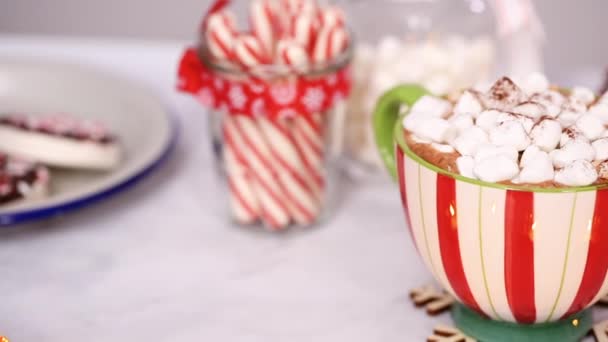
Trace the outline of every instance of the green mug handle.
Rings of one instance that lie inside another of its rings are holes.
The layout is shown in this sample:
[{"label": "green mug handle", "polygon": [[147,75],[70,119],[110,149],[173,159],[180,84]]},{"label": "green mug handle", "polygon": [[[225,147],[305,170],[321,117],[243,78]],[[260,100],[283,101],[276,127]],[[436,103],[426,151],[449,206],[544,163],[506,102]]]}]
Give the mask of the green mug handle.
[{"label": "green mug handle", "polygon": [[404,104],[411,108],[418,99],[430,93],[421,86],[415,85],[402,85],[394,88],[385,93],[377,102],[373,115],[373,123],[377,147],[381,157],[385,165],[392,177],[396,180],[397,176],[395,161],[394,147],[395,142],[394,138],[395,126],[400,119],[400,107]]}]

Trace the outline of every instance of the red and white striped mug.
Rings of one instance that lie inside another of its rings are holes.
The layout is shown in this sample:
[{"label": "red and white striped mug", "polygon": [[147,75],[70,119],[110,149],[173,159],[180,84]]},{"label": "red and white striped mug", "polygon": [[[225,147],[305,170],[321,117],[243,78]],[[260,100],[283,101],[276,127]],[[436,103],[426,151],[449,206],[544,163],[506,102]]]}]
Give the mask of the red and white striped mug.
[{"label": "red and white striped mug", "polygon": [[541,188],[521,187],[477,181],[449,172],[427,162],[412,152],[405,143],[402,118],[399,112],[402,103],[411,106],[427,92],[420,87],[404,85],[391,90],[379,100],[374,116],[374,123],[377,143],[384,162],[399,184],[404,211],[411,236],[420,255],[436,280],[461,303],[473,311],[492,320],[522,324],[550,323],[572,317],[595,303],[608,292],[608,189],[593,186],[572,188]]}]

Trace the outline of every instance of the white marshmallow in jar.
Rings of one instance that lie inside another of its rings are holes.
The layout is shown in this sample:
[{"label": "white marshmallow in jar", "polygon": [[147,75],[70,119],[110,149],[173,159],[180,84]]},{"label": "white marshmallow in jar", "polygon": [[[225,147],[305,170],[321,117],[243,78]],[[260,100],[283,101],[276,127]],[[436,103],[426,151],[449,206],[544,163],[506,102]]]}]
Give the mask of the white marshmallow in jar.
[{"label": "white marshmallow in jar", "polygon": [[366,177],[383,168],[377,151],[371,122],[372,112],[379,97],[394,86],[407,83],[420,84],[434,94],[449,94],[458,90],[477,86],[483,87],[500,75],[506,75],[516,78],[543,71],[541,48],[543,36],[541,25],[529,0],[351,0],[344,0],[353,23],[358,42],[353,61],[354,78],[352,95],[348,104],[348,119],[345,126],[345,153],[350,161],[348,168],[356,175]]},{"label": "white marshmallow in jar", "polygon": [[330,214],[331,202],[334,197],[334,174],[337,157],[333,146],[343,138],[334,136],[343,116],[344,104],[350,92],[351,79],[349,68],[354,42],[345,14],[340,7],[316,0],[263,0],[241,1],[217,0],[211,7],[201,25],[199,43],[185,51],[180,64],[178,86],[181,90],[194,96],[209,112],[209,126],[214,145],[216,161],[222,179],[220,193],[226,197],[229,217],[239,225],[265,228],[271,231],[282,231],[292,227],[307,227],[315,225]]}]

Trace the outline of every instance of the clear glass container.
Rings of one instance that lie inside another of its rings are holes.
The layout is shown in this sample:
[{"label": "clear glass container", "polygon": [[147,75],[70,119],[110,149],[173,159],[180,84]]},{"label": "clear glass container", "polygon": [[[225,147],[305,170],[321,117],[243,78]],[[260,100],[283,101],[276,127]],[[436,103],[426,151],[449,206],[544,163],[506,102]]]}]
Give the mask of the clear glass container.
[{"label": "clear glass container", "polygon": [[[347,157],[349,170],[363,171],[363,175],[375,174],[382,167],[376,151],[371,121],[371,113],[379,96],[392,87],[404,83],[417,83],[437,94],[446,94],[464,88],[486,83],[500,75],[509,75],[514,71],[521,73],[541,71],[539,43],[535,37],[523,42],[518,37],[518,28],[529,34],[530,27],[517,27],[507,33],[501,31],[500,22],[512,22],[499,13],[486,0],[343,0],[354,26],[359,42],[353,61],[354,78],[352,95],[348,107],[348,118],[345,131],[346,141],[345,153]],[[525,0],[512,0],[516,2],[525,2]]]},{"label": "clear glass container", "polygon": [[[261,225],[270,230],[283,230],[289,227],[314,225],[331,213],[336,195],[336,173],[338,169],[339,151],[342,137],[335,134],[345,118],[345,99],[338,98],[325,110],[308,114],[296,112],[272,116],[253,105],[250,111],[241,112],[228,109],[210,109],[209,122],[219,180],[230,218],[239,225],[254,226]],[[347,77],[347,67],[351,59],[352,49],[348,49],[338,58],[328,65],[299,75],[293,74],[278,66],[267,66],[246,72],[227,69],[207,58],[203,47],[201,58],[215,74],[231,84],[227,89],[234,89],[241,81],[243,86],[259,75],[263,75],[263,80],[256,79],[254,87],[260,85],[281,92],[283,97],[289,97],[300,88],[302,82],[315,82],[336,77]],[[313,92],[308,93],[312,102],[320,95]]]}]

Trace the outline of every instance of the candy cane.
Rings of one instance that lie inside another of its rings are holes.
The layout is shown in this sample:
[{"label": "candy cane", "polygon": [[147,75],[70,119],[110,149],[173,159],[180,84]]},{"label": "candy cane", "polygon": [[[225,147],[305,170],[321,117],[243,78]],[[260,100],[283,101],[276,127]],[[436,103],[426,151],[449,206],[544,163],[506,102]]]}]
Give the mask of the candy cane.
[{"label": "candy cane", "polygon": [[271,150],[275,168],[280,171],[277,172],[284,192],[293,208],[292,215],[298,224],[309,224],[315,221],[319,217],[320,209],[316,194],[313,190],[311,182],[306,172],[304,163],[301,159],[297,149],[288,132],[286,127],[279,122],[280,118],[272,121],[264,117],[260,117],[257,121]]},{"label": "candy cane", "polygon": [[293,120],[292,135],[299,153],[301,156],[306,169],[314,182],[315,190],[318,195],[322,194],[325,186],[324,171],[324,152],[323,131],[318,121],[322,120],[322,114],[316,113],[309,116],[303,115],[296,116]]},{"label": "candy cane", "polygon": [[234,17],[230,12],[224,11],[220,11],[208,17],[206,24],[205,35],[208,48],[213,56],[218,59],[227,60],[231,59],[233,52],[234,44],[237,34],[237,30]]},{"label": "candy cane", "polygon": [[250,25],[253,33],[261,42],[263,47],[268,55],[272,55],[274,53],[275,35],[276,37],[275,28],[276,25],[275,20],[275,15],[273,10],[272,3],[268,0],[255,0],[251,2],[250,11]]},{"label": "candy cane", "polygon": [[342,9],[336,6],[329,6],[319,10],[318,13],[320,25],[326,27],[331,27],[335,26],[344,27],[345,23],[345,15]]},{"label": "candy cane", "polygon": [[288,66],[292,69],[298,72],[303,73],[309,70],[310,63],[310,59],[307,52],[305,48],[296,42],[292,40],[281,40],[277,45],[277,64]]},{"label": "candy cane", "polygon": [[234,56],[237,63],[246,68],[249,68],[268,63],[269,62],[269,58],[260,40],[256,36],[250,35],[244,35],[237,38],[234,47]]},{"label": "candy cane", "polygon": [[260,214],[264,222],[272,229],[278,230],[286,228],[292,220],[289,213],[290,209],[286,205],[286,200],[279,186],[276,181],[276,175],[270,165],[270,152],[268,148],[259,133],[252,119],[241,115],[234,115],[225,117],[224,132],[224,137],[227,145],[231,145],[237,157],[245,162],[251,172],[252,178],[251,184],[258,200],[260,205]]},{"label": "candy cane", "polygon": [[230,191],[230,203],[233,216],[238,223],[245,224],[250,224],[255,222],[260,216],[260,209],[258,201],[255,195],[252,183],[252,178],[243,161],[238,161],[233,150],[234,146],[230,144],[225,144],[224,151],[224,158],[226,170]]},{"label": "candy cane", "polygon": [[301,14],[294,16],[292,24],[290,28],[290,36],[298,43],[306,49],[306,51],[311,51],[314,46],[314,40],[317,33],[318,25],[317,19],[313,14],[309,15]]},{"label": "candy cane", "polygon": [[345,29],[339,26],[325,26],[320,31],[317,37],[313,53],[313,63],[326,63],[335,58],[347,47],[349,40],[348,35]]}]

